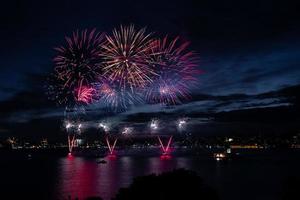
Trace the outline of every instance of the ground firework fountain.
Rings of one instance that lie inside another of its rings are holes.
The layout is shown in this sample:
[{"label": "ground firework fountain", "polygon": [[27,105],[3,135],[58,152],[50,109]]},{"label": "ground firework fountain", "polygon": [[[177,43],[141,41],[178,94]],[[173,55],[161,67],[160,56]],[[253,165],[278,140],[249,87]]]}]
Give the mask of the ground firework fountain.
[{"label": "ground firework fountain", "polygon": [[173,136],[170,136],[168,140],[167,144],[164,145],[162,140],[161,140],[160,136],[158,136],[158,140],[160,144],[160,146],[163,152],[161,156],[162,159],[169,159],[170,157],[170,152],[171,154],[170,150],[170,146],[172,141]]},{"label": "ground firework fountain", "polygon": [[106,137],[106,140],[105,138],[108,147],[109,149],[109,155],[107,156],[111,157],[115,157],[116,156],[115,151],[116,150],[114,150],[118,139],[117,138],[112,140],[112,144],[110,141],[108,137]]},{"label": "ground firework fountain", "polygon": [[[63,105],[67,107],[71,110],[75,110],[78,106],[84,111],[83,116],[87,116],[88,112],[95,107],[105,107],[114,112],[125,111],[137,105],[149,103],[152,104],[160,104],[164,106],[177,105],[190,98],[191,89],[194,88],[198,81],[197,77],[201,72],[198,68],[199,61],[198,55],[189,49],[189,42],[183,40],[179,37],[165,37],[161,38],[157,37],[152,33],[148,33],[145,28],[139,29],[133,25],[127,26],[121,26],[110,33],[104,33],[96,31],[96,29],[88,30],[76,31],[66,38],[65,44],[55,48],[57,55],[53,58],[54,66],[54,70],[48,78],[47,87],[47,93],[50,99],[55,100],[58,105]],[[72,123],[67,123],[65,127],[68,134],[68,148],[70,155],[76,145],[76,136],[80,134],[80,125],[72,124],[76,122],[72,118]],[[105,140],[109,150],[109,155],[114,155],[114,150],[117,142],[117,138],[110,141],[108,134],[108,125],[100,122],[99,127],[105,130]],[[164,155],[170,155],[170,146],[172,139],[172,135],[168,140],[167,144],[164,145],[160,137],[158,137],[159,142]],[[158,119],[153,119],[150,124],[151,134],[159,133],[159,123]],[[134,127],[125,127],[120,134],[125,137],[131,137]],[[178,128],[180,132],[185,128],[186,121],[181,119],[178,123]],[[77,110],[73,115],[78,115]]]},{"label": "ground firework fountain", "polygon": [[68,143],[69,155],[72,155],[72,152],[75,145],[76,141],[75,135],[71,136],[72,135],[68,135]]}]

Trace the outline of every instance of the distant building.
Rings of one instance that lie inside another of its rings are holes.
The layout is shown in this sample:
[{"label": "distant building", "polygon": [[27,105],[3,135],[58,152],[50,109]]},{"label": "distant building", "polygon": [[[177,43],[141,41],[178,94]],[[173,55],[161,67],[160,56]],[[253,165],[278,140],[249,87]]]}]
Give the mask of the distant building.
[{"label": "distant building", "polygon": [[48,140],[46,139],[42,139],[44,140],[41,140],[40,144],[42,148],[47,148],[48,146]]},{"label": "distant building", "polygon": [[291,147],[292,148],[296,149],[300,149],[300,144],[292,144]]},{"label": "distant building", "polygon": [[230,148],[233,149],[262,149],[265,147],[255,144],[248,144],[244,145],[240,144],[242,145],[230,145]]}]

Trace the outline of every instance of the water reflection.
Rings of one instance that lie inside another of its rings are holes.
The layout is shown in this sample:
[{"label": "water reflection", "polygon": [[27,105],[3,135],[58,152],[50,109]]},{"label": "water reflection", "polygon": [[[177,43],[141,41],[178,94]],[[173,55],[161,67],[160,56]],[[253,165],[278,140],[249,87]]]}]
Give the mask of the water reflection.
[{"label": "water reflection", "polygon": [[[178,168],[184,168],[197,171],[207,184],[213,186],[224,200],[231,199],[240,199],[240,195],[246,200],[255,199],[257,193],[252,193],[245,197],[242,195],[248,192],[251,187],[253,191],[257,191],[262,195],[274,200],[279,194],[273,191],[281,190],[280,180],[291,175],[295,175],[299,174],[299,160],[291,157],[289,162],[278,160],[274,161],[265,159],[241,160],[234,160],[231,162],[217,162],[211,159],[196,157],[179,157],[173,156],[168,159],[161,159],[159,156],[153,157],[134,156],[130,157],[121,156],[114,159],[106,158],[107,163],[97,163],[97,159],[88,159],[76,157],[68,157],[60,158],[57,165],[59,174],[57,178],[58,182],[55,189],[56,199],[67,199],[70,194],[73,200],[75,197],[82,199],[92,196],[101,196],[104,200],[108,200],[115,195],[119,188],[128,186],[132,181],[134,177],[156,173],[160,173]],[[277,158],[275,154],[274,158]]]},{"label": "water reflection", "polygon": [[61,168],[60,172],[61,172],[59,180],[60,181],[58,189],[60,194],[59,199],[65,199],[70,194],[72,198],[76,197],[80,198],[84,198],[88,194],[91,196],[99,194],[97,189],[99,184],[99,170],[97,165],[93,161],[85,160],[82,158],[67,157],[69,158],[63,158],[59,160]]},{"label": "water reflection", "polygon": [[76,157],[67,157],[59,159],[60,173],[59,182],[57,186],[58,196],[59,199],[66,199],[69,195],[73,198],[77,198],[81,199],[92,196],[100,196],[106,200],[111,198],[117,191],[120,187],[124,187],[129,185],[134,177],[152,173],[159,173],[172,170],[176,168],[188,168],[188,159],[182,158],[176,158],[170,157],[169,159],[163,160],[159,157],[142,158],[128,157],[120,157],[113,159],[106,158],[107,164],[102,164],[98,163],[93,159],[87,159]]}]

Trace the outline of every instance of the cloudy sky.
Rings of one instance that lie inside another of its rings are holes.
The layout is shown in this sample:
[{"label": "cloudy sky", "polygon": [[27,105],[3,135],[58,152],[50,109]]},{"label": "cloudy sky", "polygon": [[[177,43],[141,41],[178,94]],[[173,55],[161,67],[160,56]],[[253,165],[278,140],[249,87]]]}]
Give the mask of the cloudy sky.
[{"label": "cloudy sky", "polygon": [[93,28],[107,32],[121,24],[134,24],[138,27],[145,27],[149,30],[162,35],[179,36],[191,42],[191,48],[199,54],[200,58],[199,68],[205,72],[199,76],[199,85],[194,89],[191,100],[181,105],[166,108],[159,105],[140,105],[119,113],[107,112],[97,105],[87,108],[86,125],[92,127],[99,121],[106,119],[118,124],[119,129],[130,124],[141,132],[147,132],[146,128],[151,118],[159,118],[169,132],[176,131],[175,121],[184,116],[189,119],[189,131],[196,132],[194,127],[200,127],[203,134],[243,132],[241,126],[249,126],[249,132],[262,130],[275,131],[270,127],[277,125],[276,131],[287,128],[293,131],[300,130],[299,126],[295,125],[299,120],[298,110],[300,75],[300,14],[297,5],[289,1],[275,2],[270,0],[258,1],[253,0],[205,1],[196,0],[174,1],[143,1],[133,0],[129,1],[65,0],[39,1],[35,0],[23,1],[11,0],[2,2],[0,15],[1,25],[0,36],[1,40],[0,53],[0,134],[5,137],[9,135],[25,135],[44,136],[58,135],[64,115],[63,109],[48,101],[43,88],[45,78],[53,69],[52,59],[55,55],[53,48],[62,44],[65,36],[78,29]]}]

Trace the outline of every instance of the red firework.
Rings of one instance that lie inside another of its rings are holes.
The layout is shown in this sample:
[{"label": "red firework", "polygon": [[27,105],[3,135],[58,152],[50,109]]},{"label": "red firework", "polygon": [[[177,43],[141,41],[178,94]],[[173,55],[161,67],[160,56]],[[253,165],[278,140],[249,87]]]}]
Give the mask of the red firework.
[{"label": "red firework", "polygon": [[93,99],[94,94],[95,96],[95,91],[96,91],[93,87],[85,86],[82,86],[78,87],[75,91],[76,95],[75,97],[77,101],[77,102],[81,102],[87,104],[92,103]]}]

